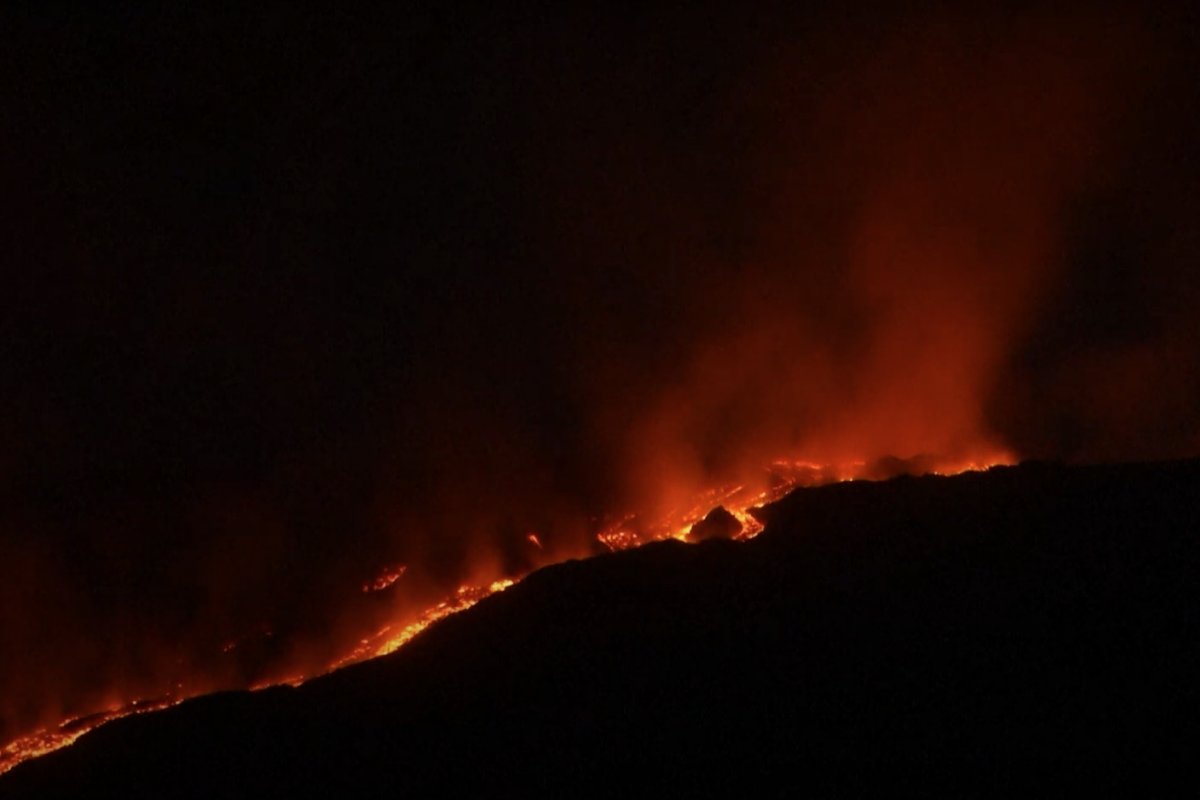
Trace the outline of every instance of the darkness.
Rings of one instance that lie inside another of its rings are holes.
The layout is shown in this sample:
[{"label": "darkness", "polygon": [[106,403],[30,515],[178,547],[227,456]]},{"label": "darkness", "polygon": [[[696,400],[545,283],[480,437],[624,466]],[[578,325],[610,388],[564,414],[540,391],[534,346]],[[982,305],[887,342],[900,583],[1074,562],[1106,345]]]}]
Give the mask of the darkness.
[{"label": "darkness", "polygon": [[[0,341],[0,652],[0,738],[136,695],[241,685],[326,663],[391,607],[362,609],[358,587],[388,564],[414,565],[393,605],[422,602],[463,582],[586,551],[597,520],[753,473],[776,457],[846,458],[991,453],[1086,461],[1176,457],[1200,453],[1200,283],[1196,276],[1200,110],[1195,12],[1013,10],[984,18],[949,12],[736,11],[708,5],[632,15],[593,9],[462,14],[416,7],[309,14],[288,8],[2,11],[0,169],[5,262]],[[254,639],[247,656],[219,656],[223,641]],[[528,550],[528,531],[547,542],[548,555]]]},{"label": "darkness", "polygon": [[660,542],[608,556],[553,565],[428,630],[400,651],[294,687],[212,694],[157,713],[118,719],[65,748],[0,776],[5,797],[198,797],[322,793],[474,796],[504,785],[535,797],[606,788],[724,788],[785,797],[802,788],[835,794],[901,785],[976,793],[1087,780],[1142,786],[1187,773],[1200,716],[1194,682],[1199,660],[1194,617],[1200,542],[1191,534],[1200,506],[1200,459],[1148,464],[1068,466],[1039,462],[950,477],[908,477],[800,489],[764,510],[765,531],[752,541]]}]

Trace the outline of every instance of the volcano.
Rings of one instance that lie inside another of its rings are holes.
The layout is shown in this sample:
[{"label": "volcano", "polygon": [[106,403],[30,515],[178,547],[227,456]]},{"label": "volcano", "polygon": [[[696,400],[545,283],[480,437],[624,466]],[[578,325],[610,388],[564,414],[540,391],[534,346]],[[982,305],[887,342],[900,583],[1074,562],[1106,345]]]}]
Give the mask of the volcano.
[{"label": "volcano", "polygon": [[950,8],[868,3],[686,4],[630,10],[596,2],[539,11],[366,3],[343,9],[157,7],[128,13],[40,4],[0,11],[6,106],[0,122],[5,279],[0,308],[0,795],[45,796],[86,791],[163,796],[367,790],[476,795],[499,788],[536,794],[655,776],[673,796],[696,781],[815,773],[831,764],[881,775],[888,764],[965,765],[977,780],[1029,762],[1177,760],[1192,721],[1192,532],[1200,435],[1200,19],[1191,3]]},{"label": "volcano", "polygon": [[112,722],[61,751],[19,766],[0,780],[4,797],[108,796],[163,797],[363,791],[469,794],[498,790],[554,795],[606,786],[751,786],[766,775],[806,785],[816,775],[857,783],[904,774],[958,773],[981,789],[1001,777],[1051,765],[1068,773],[1086,764],[1160,770],[1184,767],[1197,731],[1196,520],[1200,511],[1200,460],[1108,466],[1068,466],[1037,462],[950,477],[903,477],[800,489],[756,513],[766,527],[751,541],[710,538],[693,545],[671,540],[546,568],[430,628],[397,652],[295,687],[224,693]]}]

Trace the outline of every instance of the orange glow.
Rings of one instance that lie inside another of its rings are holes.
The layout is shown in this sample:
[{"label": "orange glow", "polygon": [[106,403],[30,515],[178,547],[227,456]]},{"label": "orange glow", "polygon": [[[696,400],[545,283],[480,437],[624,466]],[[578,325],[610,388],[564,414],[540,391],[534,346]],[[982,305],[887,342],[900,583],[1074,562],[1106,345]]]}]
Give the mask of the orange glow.
[{"label": "orange glow", "polygon": [[733,537],[737,540],[750,540],[763,530],[762,524],[753,514],[753,510],[780,499],[794,489],[860,479],[882,479],[908,472],[923,474],[950,475],[1014,463],[1015,459],[1010,453],[996,449],[974,457],[943,459],[927,458],[914,460],[911,466],[902,461],[893,467],[885,463],[871,464],[863,460],[850,460],[838,463],[823,464],[809,460],[783,459],[773,461],[754,484],[746,483],[708,489],[697,495],[691,503],[674,507],[657,516],[626,515],[596,535],[596,539],[612,551],[628,549],[648,542],[672,538],[687,543],[692,527],[717,506],[722,506],[742,524],[742,530]]},{"label": "orange glow", "polygon": [[635,519],[635,515],[630,514],[623,517],[596,534],[596,540],[605,546],[611,553],[635,547],[643,543],[641,537],[627,526]]},{"label": "orange glow", "polygon": [[[470,367],[447,369],[440,354],[412,379],[431,381],[404,409],[404,459],[382,473],[371,498],[405,550],[363,569],[358,561],[329,581],[353,599],[329,598],[332,622],[320,641],[291,642],[283,610],[268,619],[280,634],[244,634],[241,605],[213,613],[212,641],[192,642],[188,657],[225,654],[216,667],[179,666],[193,681],[157,708],[212,690],[300,683],[340,667],[394,652],[435,622],[505,589],[533,569],[602,550],[616,552],[667,539],[689,542],[693,526],[719,505],[740,522],[735,540],[751,540],[764,529],[752,512],[796,488],[909,473],[952,474],[1015,461],[988,410],[994,388],[1028,333],[1066,255],[1062,219],[1092,162],[1104,154],[1119,76],[1137,73],[1101,24],[1035,20],[1013,40],[966,26],[921,23],[842,54],[783,47],[746,73],[745,96],[720,97],[705,137],[725,143],[727,118],[745,135],[746,158],[728,158],[731,181],[674,189],[675,174],[692,176],[703,151],[649,144],[674,137],[632,135],[600,159],[592,151],[604,137],[566,137],[587,144],[560,197],[550,174],[538,199],[536,250],[579,269],[546,270],[545,304],[588,331],[553,351],[570,404],[562,451],[586,453],[586,493],[527,441],[523,393],[493,407],[475,398]],[[290,545],[288,510],[251,496],[203,528],[228,526],[227,542],[199,575],[222,577],[230,588],[253,583]],[[120,683],[107,710],[30,733],[0,749],[0,770],[64,746],[109,720],[155,707],[128,702],[140,689]],[[1126,421],[1136,408],[1112,397],[1096,418],[1136,435]],[[259,561],[224,557],[243,532],[263,544]],[[1111,379],[1100,363],[1064,384],[1102,387]],[[69,711],[20,722],[29,728],[106,702],[92,699]],[[1153,376],[1152,368],[1131,355],[1128,376]],[[694,242],[722,242],[716,253]],[[741,207],[725,197],[751,197]]]},{"label": "orange glow", "polygon": [[389,587],[405,574],[407,567],[406,565],[397,565],[393,567],[385,568],[373,581],[363,584],[362,591],[365,593],[379,591],[383,590]]},{"label": "orange glow", "polygon": [[156,699],[136,701],[123,706],[68,720],[55,727],[43,729],[27,735],[5,745],[0,751],[0,776],[21,763],[68,746],[85,734],[111,721],[138,714],[161,710],[182,702],[183,697],[166,697]]},{"label": "orange glow", "polygon": [[450,615],[469,608],[488,596],[506,589],[514,584],[513,579],[500,579],[481,586],[462,586],[450,597],[421,613],[416,619],[399,626],[386,625],[368,637],[361,639],[356,647],[344,656],[333,662],[327,671],[332,671],[347,665],[372,658],[388,655],[398,649],[435,622]]},{"label": "orange glow", "polygon": [[[696,494],[690,502],[673,507],[661,514],[625,514],[594,535],[612,553],[667,539],[688,542],[690,529],[716,506],[723,506],[743,525],[735,540],[749,540],[762,531],[763,525],[752,515],[753,510],[779,499],[794,489],[868,477],[890,477],[873,473],[877,468],[860,459],[831,464],[796,459],[773,461],[754,481],[707,489]],[[471,607],[487,597],[511,587],[522,575],[457,587],[454,593],[415,616],[400,614],[397,619],[358,639],[354,646],[323,669],[307,674],[293,674],[252,684],[251,691],[282,684],[297,686],[308,680],[349,665],[395,652],[437,621]],[[203,692],[185,692],[180,685],[178,694],[120,705],[23,736],[0,749],[0,775],[25,761],[70,745],[82,735],[114,719],[166,708]],[[1012,462],[1007,453],[995,452],[980,457],[943,460],[928,459],[919,462],[929,473],[945,475],[984,469]],[[375,580],[363,586],[364,593],[386,589],[403,575],[407,567],[400,565],[383,570]],[[234,640],[220,646],[225,653],[236,648],[240,642]],[[525,538],[543,550],[536,533]]]}]

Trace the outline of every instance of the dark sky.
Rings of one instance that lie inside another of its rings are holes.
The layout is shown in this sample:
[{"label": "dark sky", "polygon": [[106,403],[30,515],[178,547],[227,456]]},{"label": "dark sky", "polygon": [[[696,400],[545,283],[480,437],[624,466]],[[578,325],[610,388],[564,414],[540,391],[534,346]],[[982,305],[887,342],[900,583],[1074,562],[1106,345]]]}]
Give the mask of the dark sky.
[{"label": "dark sky", "polygon": [[0,15],[0,230],[5,244],[0,323],[0,650],[0,679],[5,731],[99,698],[158,687],[226,639],[268,626],[314,650],[346,621],[338,598],[386,563],[420,564],[430,584],[452,586],[480,562],[498,571],[525,565],[524,533],[577,543],[592,518],[791,455],[839,458],[1005,449],[1014,455],[1089,460],[1170,457],[1200,453],[1199,95],[1195,12],[1008,8],[1003,13],[743,10],[683,4],[646,13],[553,10],[471,15],[411,7],[314,15],[292,9],[7,10]]}]

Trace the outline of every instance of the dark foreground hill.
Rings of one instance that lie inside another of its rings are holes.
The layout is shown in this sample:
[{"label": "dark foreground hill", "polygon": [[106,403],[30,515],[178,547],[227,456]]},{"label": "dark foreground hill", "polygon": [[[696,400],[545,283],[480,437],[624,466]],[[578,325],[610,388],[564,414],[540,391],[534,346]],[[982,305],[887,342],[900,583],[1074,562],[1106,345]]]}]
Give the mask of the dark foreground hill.
[{"label": "dark foreground hill", "polygon": [[0,796],[28,797],[337,796],[365,790],[388,795],[573,794],[600,786],[626,785],[638,793],[700,785],[748,788],[769,775],[800,788],[818,778],[857,781],[953,771],[985,788],[1039,766],[1086,776],[1100,769],[1163,771],[1184,765],[1197,742],[1197,521],[1200,510],[1200,461],[1170,464],[1075,468],[1036,464],[975,474],[849,483],[797,492],[766,510],[767,530],[752,542],[667,543],[547,569],[432,629],[393,656],[351,668],[296,689],[216,695],[106,726],[63,751],[19,767],[0,781]]}]

